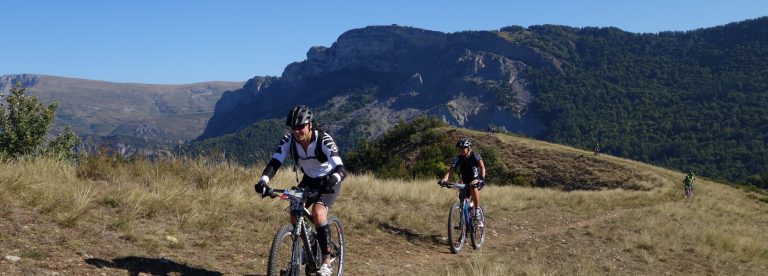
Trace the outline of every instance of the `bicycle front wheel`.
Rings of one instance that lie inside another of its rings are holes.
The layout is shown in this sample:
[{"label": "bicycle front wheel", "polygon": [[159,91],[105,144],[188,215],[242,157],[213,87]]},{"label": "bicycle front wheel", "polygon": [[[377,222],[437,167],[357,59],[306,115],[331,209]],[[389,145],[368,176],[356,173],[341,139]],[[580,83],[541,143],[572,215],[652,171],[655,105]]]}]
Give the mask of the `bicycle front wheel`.
[{"label": "bicycle front wheel", "polygon": [[465,241],[465,229],[464,216],[463,211],[459,203],[454,203],[451,207],[449,214],[447,227],[448,233],[448,240],[450,248],[452,253],[456,254],[460,252]]},{"label": "bicycle front wheel", "polygon": [[340,220],[337,217],[333,216],[328,220],[330,227],[330,237],[331,241],[329,245],[331,248],[331,257],[333,260],[333,271],[335,271],[337,276],[342,276],[343,274],[344,267],[345,245],[344,228]]},{"label": "bicycle front wheel", "polygon": [[[484,243],[485,239],[485,235],[484,234],[486,226],[485,223],[485,213],[481,204],[478,208],[478,214],[472,217],[472,225],[473,227],[471,237],[471,241],[474,249],[480,249]],[[481,223],[484,227],[478,227]]]},{"label": "bicycle front wheel", "polygon": [[293,227],[291,224],[286,224],[281,227],[276,234],[271,247],[268,263],[268,270],[267,275],[271,276],[294,275],[299,275],[298,267],[293,262],[292,250],[294,245],[294,240],[292,235]]}]

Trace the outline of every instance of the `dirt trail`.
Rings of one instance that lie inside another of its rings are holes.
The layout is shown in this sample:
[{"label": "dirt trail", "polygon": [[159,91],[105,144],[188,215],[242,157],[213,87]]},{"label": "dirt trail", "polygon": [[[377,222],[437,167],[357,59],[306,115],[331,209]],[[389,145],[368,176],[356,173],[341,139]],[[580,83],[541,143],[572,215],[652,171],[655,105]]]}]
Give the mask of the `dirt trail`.
[{"label": "dirt trail", "polygon": [[603,222],[623,216],[635,209],[619,209],[602,213],[596,216],[584,219],[555,218],[544,221],[555,225],[529,224],[524,226],[494,215],[493,212],[489,213],[486,242],[481,251],[474,251],[468,242],[459,254],[451,254],[443,232],[440,237],[414,234],[401,229],[387,229],[393,236],[384,239],[368,240],[350,237],[351,251],[357,253],[349,256],[348,272],[352,275],[391,275],[395,274],[414,275],[439,272],[450,264],[463,260],[474,254],[491,254],[514,250],[523,250],[527,247],[537,247],[542,240],[548,237],[563,233],[570,229],[599,225]]}]

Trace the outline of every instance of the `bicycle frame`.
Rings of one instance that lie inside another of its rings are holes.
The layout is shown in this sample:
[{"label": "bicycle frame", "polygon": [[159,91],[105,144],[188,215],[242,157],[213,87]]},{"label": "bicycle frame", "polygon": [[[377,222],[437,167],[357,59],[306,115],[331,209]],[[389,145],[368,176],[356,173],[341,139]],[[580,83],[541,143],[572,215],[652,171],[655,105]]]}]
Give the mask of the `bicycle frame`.
[{"label": "bicycle frame", "polygon": [[465,190],[466,184],[458,183],[448,183],[445,187],[453,188],[458,190],[459,203],[461,207],[462,211],[462,219],[467,228],[465,229],[472,229],[473,225],[472,221],[469,216],[472,215],[469,196],[470,196],[468,190]]},{"label": "bicycle frame", "polygon": [[[308,199],[319,196],[319,191],[302,188],[294,188],[290,189],[270,189],[270,196],[274,198],[279,195],[281,199],[290,201],[288,210],[293,219],[291,224],[285,224],[278,230],[272,243],[268,265],[268,275],[286,275],[297,276],[302,274],[302,265],[307,275],[313,275],[322,265],[324,256],[320,254],[321,250],[319,241],[311,223],[313,217],[309,210],[306,206]],[[328,245],[331,249],[330,255],[332,266],[336,276],[343,276],[344,264],[344,228],[340,220],[334,216],[330,216],[327,221],[331,231]]]},{"label": "bicycle frame", "polygon": [[467,186],[464,184],[454,184],[455,188],[459,189],[458,194],[463,215],[462,214],[463,222],[466,226],[462,234],[465,238],[466,236],[467,229],[473,229],[474,225],[470,217],[472,214],[470,205],[469,200],[469,194],[467,190],[463,188]]},{"label": "bicycle frame", "polygon": [[[306,220],[311,220],[312,216],[308,209],[304,206],[309,195],[306,191],[300,190],[274,190],[275,192],[282,193],[281,199],[290,200],[290,204],[289,208],[290,214],[296,218],[292,233],[293,241],[291,257],[291,270],[288,275],[300,275],[301,265],[304,259],[302,254],[306,254],[306,266],[315,267],[321,261],[317,259],[317,252],[312,252],[316,249],[312,245],[309,233],[313,232]],[[302,252],[299,242],[303,243],[304,252]]]}]

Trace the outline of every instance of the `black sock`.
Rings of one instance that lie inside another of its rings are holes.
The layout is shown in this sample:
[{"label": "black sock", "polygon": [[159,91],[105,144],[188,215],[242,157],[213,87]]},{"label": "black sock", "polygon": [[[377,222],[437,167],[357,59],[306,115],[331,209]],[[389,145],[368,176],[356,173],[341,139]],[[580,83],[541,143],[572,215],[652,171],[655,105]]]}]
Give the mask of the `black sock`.
[{"label": "black sock", "polygon": [[327,224],[322,226],[317,226],[318,240],[323,257],[330,256],[331,250],[330,245],[329,247],[330,241],[330,225]]}]

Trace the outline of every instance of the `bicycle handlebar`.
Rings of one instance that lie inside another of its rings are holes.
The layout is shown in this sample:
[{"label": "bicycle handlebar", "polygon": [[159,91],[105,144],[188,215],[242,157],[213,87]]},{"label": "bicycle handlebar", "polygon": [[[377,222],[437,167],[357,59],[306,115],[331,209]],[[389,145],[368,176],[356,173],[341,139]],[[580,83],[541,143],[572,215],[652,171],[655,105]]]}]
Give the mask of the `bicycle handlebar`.
[{"label": "bicycle handlebar", "polygon": [[442,187],[450,188],[461,189],[465,188],[467,184],[459,183],[448,182],[444,182],[441,186]]},{"label": "bicycle handlebar", "polygon": [[[307,188],[300,188],[280,189],[276,189],[268,188],[268,195],[272,198],[278,197],[278,196],[282,199],[287,199],[290,197],[298,197],[297,194],[302,193],[301,197],[305,198],[317,196],[317,195],[321,194],[320,190],[314,189],[311,190]],[[306,193],[306,195],[303,194]]]}]

